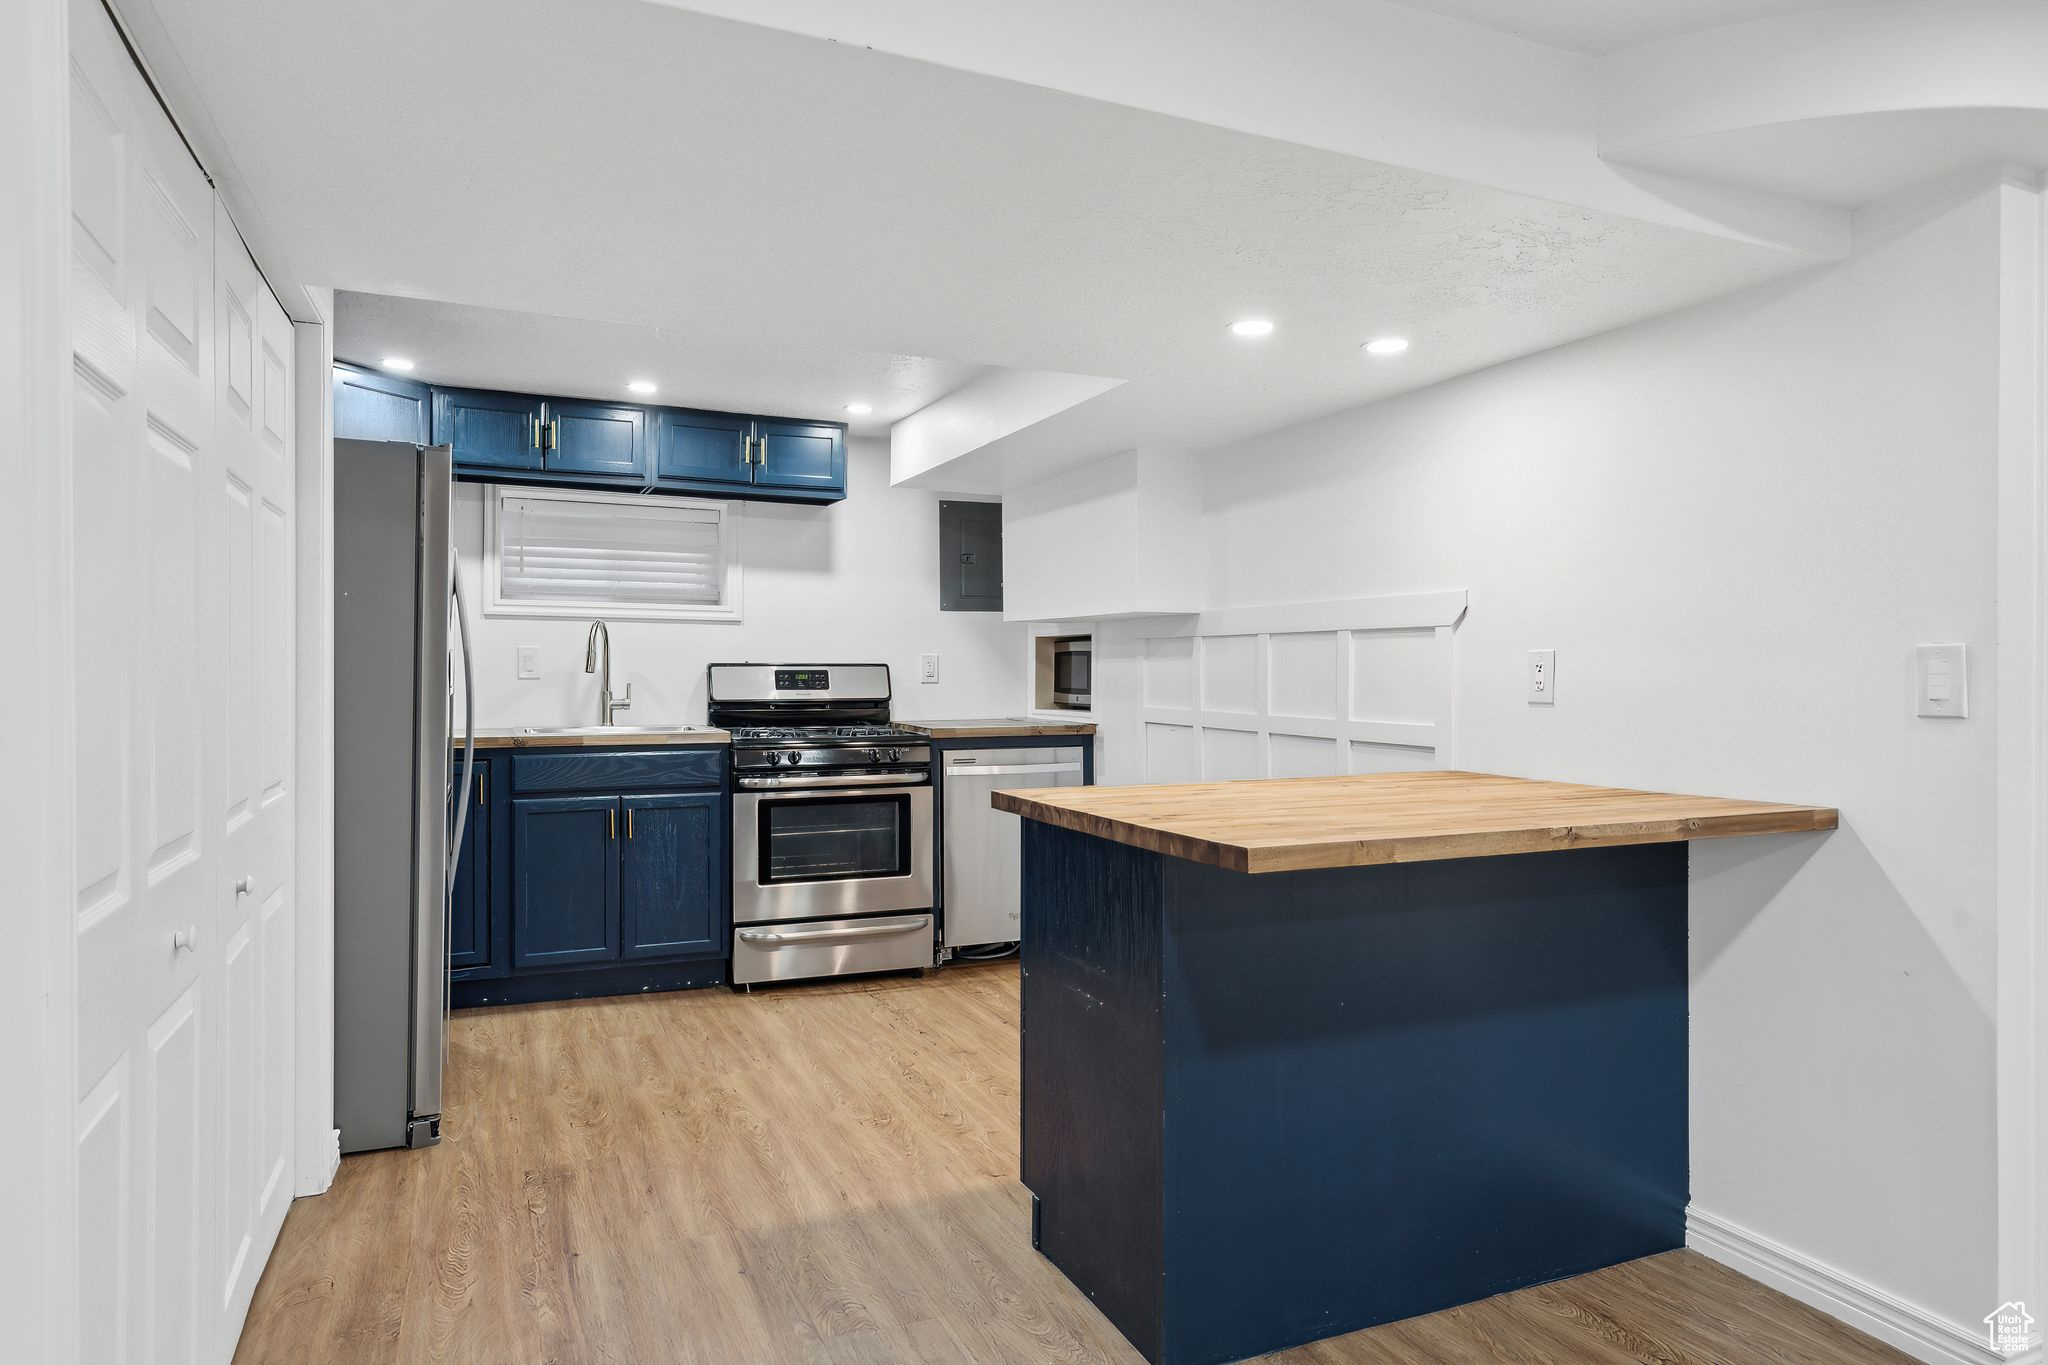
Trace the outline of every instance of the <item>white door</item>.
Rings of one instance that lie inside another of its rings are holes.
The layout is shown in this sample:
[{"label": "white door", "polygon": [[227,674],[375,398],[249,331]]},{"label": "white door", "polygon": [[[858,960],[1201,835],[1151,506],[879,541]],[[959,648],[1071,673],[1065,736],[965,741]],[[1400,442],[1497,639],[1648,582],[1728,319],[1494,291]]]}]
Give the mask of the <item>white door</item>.
[{"label": "white door", "polygon": [[[269,813],[289,804],[289,668],[279,709],[262,707],[290,638],[280,602],[290,602],[288,545],[290,484],[267,469],[289,460],[289,445],[253,459],[243,438],[222,439],[229,365],[246,351],[261,375],[265,341],[289,365],[244,279],[246,338],[224,325],[216,280],[216,237],[241,250],[230,225],[217,228],[215,197],[93,0],[71,3],[74,395],[73,503],[76,720],[77,1139],[81,1359],[92,1363],[224,1361],[280,1217],[291,1177],[256,1173],[288,1146],[277,1136],[290,1095],[289,817]],[[264,414],[269,375],[248,385],[249,431],[290,430],[288,413]],[[239,757],[250,737],[283,753]],[[247,604],[234,602],[238,555]],[[238,501],[250,508],[246,532],[234,523]],[[236,660],[238,620],[248,643]]]},{"label": "white door", "polygon": [[207,542],[208,569],[204,597],[224,618],[212,719],[221,727],[214,750],[223,780],[222,799],[213,811],[222,858],[216,870],[220,944],[214,1106],[223,1128],[217,1153],[223,1214],[218,1291],[223,1331],[231,1347],[291,1198],[292,1059],[294,1046],[293,747],[293,338],[291,323],[258,273],[224,208],[220,208],[214,230],[215,364],[214,444],[218,457],[219,536]]}]

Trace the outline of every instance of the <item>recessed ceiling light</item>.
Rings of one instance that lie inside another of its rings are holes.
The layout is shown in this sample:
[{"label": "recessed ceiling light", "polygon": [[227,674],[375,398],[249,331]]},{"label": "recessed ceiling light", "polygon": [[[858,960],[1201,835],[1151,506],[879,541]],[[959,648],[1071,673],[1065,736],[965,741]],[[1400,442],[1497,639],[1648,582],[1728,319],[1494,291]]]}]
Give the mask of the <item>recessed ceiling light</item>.
[{"label": "recessed ceiling light", "polygon": [[381,367],[392,371],[411,371],[415,366],[415,362],[409,358],[399,357],[385,357],[381,362]]},{"label": "recessed ceiling light", "polygon": [[1230,325],[1230,330],[1233,334],[1243,337],[1261,337],[1270,334],[1274,329],[1273,321],[1261,318],[1240,319]]},{"label": "recessed ceiling light", "polygon": [[845,405],[845,411],[850,414],[861,415],[870,413],[873,409],[869,403],[855,402]]},{"label": "recessed ceiling light", "polygon": [[1390,355],[1402,353],[1409,348],[1410,343],[1407,338],[1395,337],[1381,337],[1365,343],[1363,349],[1373,355]]},{"label": "recessed ceiling light", "polygon": [[657,385],[652,381],[642,379],[630,380],[627,386],[632,393],[646,395],[656,393]]}]

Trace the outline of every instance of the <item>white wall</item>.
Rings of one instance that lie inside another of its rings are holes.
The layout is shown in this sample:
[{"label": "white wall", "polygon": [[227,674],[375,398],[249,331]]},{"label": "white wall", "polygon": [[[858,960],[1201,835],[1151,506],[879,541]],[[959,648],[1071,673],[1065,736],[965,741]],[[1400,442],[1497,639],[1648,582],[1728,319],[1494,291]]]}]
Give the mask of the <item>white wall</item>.
[{"label": "white wall", "polygon": [[1097,618],[1199,611],[1202,595],[1203,513],[1201,465],[1188,457],[1150,450],[1133,450],[1098,460],[1010,492],[1004,500],[1005,616],[1020,621]]},{"label": "white wall", "polygon": [[[856,439],[848,444],[848,499],[827,508],[744,503],[739,526],[743,617],[739,623],[614,622],[610,624],[615,692],[632,683],[633,705],[618,718],[624,724],[703,723],[706,717],[705,668],[711,661],[884,662],[891,666],[898,717],[930,719],[1019,714],[1027,703],[1025,629],[994,614],[939,611],[938,493],[889,487],[887,443]],[[486,616],[478,604],[471,608],[478,723],[484,727],[595,723],[599,679],[582,671],[590,618],[555,620]],[[456,487],[455,534],[467,585],[479,585],[485,488],[466,484]],[[540,645],[543,676],[530,682],[517,679],[516,646]],[[918,655],[940,654],[940,682],[918,682]]]},{"label": "white wall", "polygon": [[0,730],[0,762],[8,777],[0,793],[0,916],[8,927],[8,950],[0,962],[0,1092],[9,1096],[10,1121],[0,1125],[0,1230],[0,1321],[9,1358],[60,1363],[76,1356],[76,1168],[71,1129],[75,1114],[74,933],[73,651],[71,633],[70,235],[67,187],[68,11],[63,0],[27,0],[7,10],[7,73],[0,86],[0,309],[0,531],[0,575],[11,589],[0,602],[0,636],[9,643],[9,667],[0,671],[0,710],[13,722]]},{"label": "white wall", "polygon": [[[1997,1305],[1994,1075],[1997,474],[2001,212],[2020,191],[1982,185],[1940,206],[1865,222],[1856,257],[1800,277],[1226,449],[1209,459],[1210,606],[1466,587],[1472,607],[1458,634],[1455,697],[1458,766],[1531,776],[1839,805],[1844,823],[1834,835],[1699,843],[1692,848],[1692,1195],[1695,1206],[1960,1325]],[[1967,641],[1973,652],[1971,718],[1962,722],[1913,717],[1909,654],[1915,641]],[[1558,650],[1554,708],[1524,702],[1525,650]]]}]

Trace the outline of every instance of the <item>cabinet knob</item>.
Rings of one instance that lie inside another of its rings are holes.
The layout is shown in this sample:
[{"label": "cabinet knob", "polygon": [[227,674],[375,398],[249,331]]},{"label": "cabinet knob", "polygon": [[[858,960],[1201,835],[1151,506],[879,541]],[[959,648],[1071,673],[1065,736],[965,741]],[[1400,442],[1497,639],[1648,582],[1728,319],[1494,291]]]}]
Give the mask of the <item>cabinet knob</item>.
[{"label": "cabinet knob", "polygon": [[196,926],[189,926],[184,929],[174,931],[173,940],[174,953],[193,951],[196,947]]},{"label": "cabinet knob", "polygon": [[237,896],[252,894],[255,884],[253,874],[244,876],[235,882],[234,889]]}]

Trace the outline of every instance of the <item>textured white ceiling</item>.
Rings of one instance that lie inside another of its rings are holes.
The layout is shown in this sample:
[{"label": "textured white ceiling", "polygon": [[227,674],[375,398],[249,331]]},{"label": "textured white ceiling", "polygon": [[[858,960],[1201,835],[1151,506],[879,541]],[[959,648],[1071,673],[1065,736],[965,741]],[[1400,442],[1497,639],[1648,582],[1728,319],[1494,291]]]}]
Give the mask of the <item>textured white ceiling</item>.
[{"label": "textured white ceiling", "polygon": [[[919,357],[807,348],[797,341],[762,346],[743,344],[726,335],[571,318],[343,291],[336,298],[336,351],[339,358],[376,366],[387,355],[413,359],[417,366],[409,377],[444,384],[774,415],[796,415],[846,421],[855,433],[882,437],[893,423],[985,372],[982,367]],[[632,394],[626,384],[637,378],[659,385],[652,397]],[[865,402],[874,410],[866,416],[844,413],[846,403]]]},{"label": "textured white ceiling", "polygon": [[[301,279],[352,290],[674,330],[732,355],[732,395],[695,388],[692,402],[799,412],[847,357],[918,357],[1105,376],[1132,381],[1006,443],[1015,460],[987,477],[1006,484],[1133,445],[1195,450],[1386,395],[1684,305],[1804,264],[1783,251],[1561,205],[839,44],[625,0],[278,5],[261,0],[155,0],[154,9],[268,227]],[[1414,350],[1390,362],[1363,357],[1358,344],[1385,331],[1413,336]],[[1229,337],[1225,324],[1251,312],[1276,318],[1280,329],[1260,344]],[[560,366],[599,379],[610,357],[583,371],[565,343]],[[434,365],[488,364],[436,354]]]},{"label": "textured white ceiling", "polygon": [[1887,3],[1891,0],[1393,0],[1398,4],[1470,22],[1546,45],[1599,55],[1640,43],[1758,19],[1866,4]]}]

